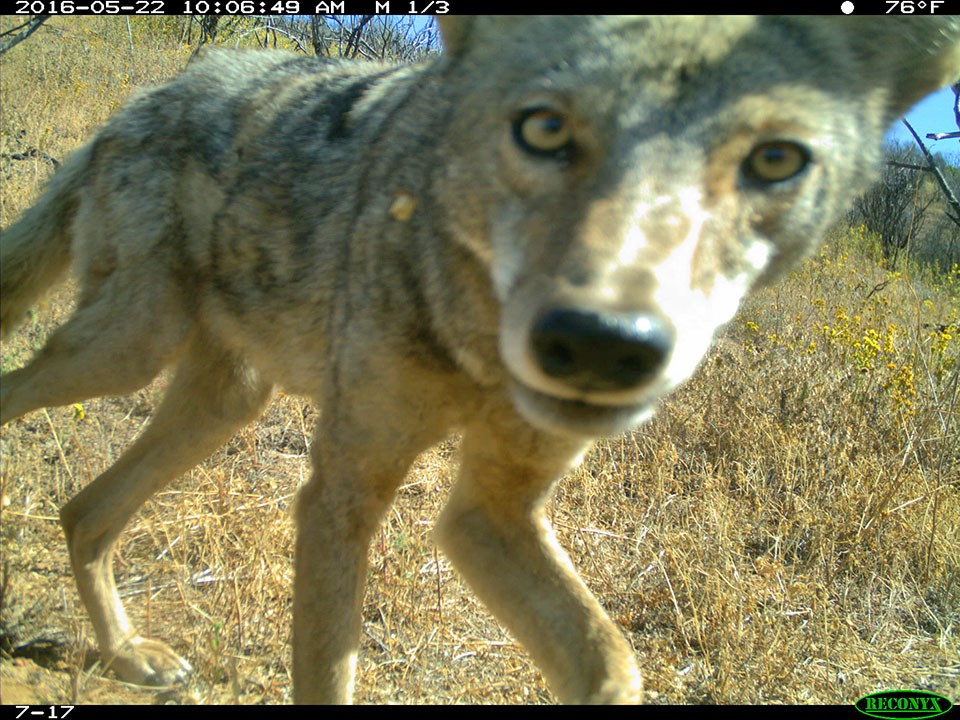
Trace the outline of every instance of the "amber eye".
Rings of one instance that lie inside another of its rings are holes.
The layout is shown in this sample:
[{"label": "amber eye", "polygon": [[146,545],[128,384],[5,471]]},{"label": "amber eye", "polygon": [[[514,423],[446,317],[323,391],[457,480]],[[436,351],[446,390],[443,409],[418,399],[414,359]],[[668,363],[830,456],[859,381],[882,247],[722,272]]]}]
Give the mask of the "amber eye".
[{"label": "amber eye", "polygon": [[555,110],[543,108],[536,108],[522,113],[513,124],[514,140],[528,154],[559,159],[566,159],[573,147],[573,136],[571,124],[565,115]]},{"label": "amber eye", "polygon": [[803,172],[810,162],[810,152],[802,146],[795,143],[784,141],[775,141],[760,144],[753,148],[744,163],[744,172],[751,180],[770,184],[782,182],[793,178]]}]

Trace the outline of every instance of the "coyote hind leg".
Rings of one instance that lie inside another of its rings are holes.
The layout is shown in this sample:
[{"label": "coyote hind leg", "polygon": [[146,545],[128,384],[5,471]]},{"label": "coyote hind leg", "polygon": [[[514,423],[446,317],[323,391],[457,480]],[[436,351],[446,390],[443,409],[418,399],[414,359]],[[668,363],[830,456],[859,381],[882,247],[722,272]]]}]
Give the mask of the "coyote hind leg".
[{"label": "coyote hind leg", "polygon": [[103,661],[123,680],[142,685],[165,685],[184,679],[191,667],[165,644],[140,637],[129,620],[118,595],[112,568],[112,556],[119,534],[131,516],[150,496],[213,452],[239,428],[258,416],[271,391],[241,360],[197,334],[191,342],[159,410],[145,431],[117,462],[66,504],[60,513],[79,593],[92,621]]},{"label": "coyote hind leg", "polygon": [[87,290],[76,311],[68,321],[52,333],[46,344],[26,367],[4,374],[0,388],[0,425],[39,408],[65,405],[94,397],[129,393],[147,384],[184,349],[193,331],[193,319],[185,313],[179,298],[181,294],[170,282],[156,277],[149,281],[135,276],[125,285],[113,278],[94,290]]}]

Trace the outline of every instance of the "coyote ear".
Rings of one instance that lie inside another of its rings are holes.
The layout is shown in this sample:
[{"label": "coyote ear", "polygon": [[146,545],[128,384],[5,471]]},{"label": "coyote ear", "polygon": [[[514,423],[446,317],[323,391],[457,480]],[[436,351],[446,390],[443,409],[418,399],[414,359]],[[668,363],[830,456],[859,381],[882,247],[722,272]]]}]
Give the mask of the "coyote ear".
[{"label": "coyote ear", "polygon": [[[532,19],[519,16],[464,16],[442,15],[437,17],[443,42],[444,53],[453,56],[463,55],[471,45],[485,44],[493,51],[511,30],[515,30]],[[476,41],[477,36],[482,42]]]},{"label": "coyote ear", "polygon": [[864,67],[868,68],[866,81],[889,87],[891,119],[899,117],[925,96],[960,79],[960,20],[955,17],[912,17],[888,18],[874,17],[847,18],[852,24],[850,39],[856,51],[864,60]]},{"label": "coyote ear", "polygon": [[454,55],[460,54],[465,46],[469,28],[473,23],[474,18],[470,16],[440,15],[437,20],[442,36],[444,52]]}]

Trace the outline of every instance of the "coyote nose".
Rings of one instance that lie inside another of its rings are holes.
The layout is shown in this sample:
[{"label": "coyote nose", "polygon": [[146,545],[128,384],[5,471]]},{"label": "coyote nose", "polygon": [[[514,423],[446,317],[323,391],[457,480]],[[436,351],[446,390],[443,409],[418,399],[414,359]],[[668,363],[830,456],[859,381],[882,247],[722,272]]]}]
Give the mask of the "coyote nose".
[{"label": "coyote nose", "polygon": [[550,377],[587,392],[619,391],[633,388],[648,380],[665,364],[673,345],[673,333],[658,316],[647,314],[607,313],[568,308],[551,308],[541,314],[532,327],[531,340],[534,356],[541,370]]}]

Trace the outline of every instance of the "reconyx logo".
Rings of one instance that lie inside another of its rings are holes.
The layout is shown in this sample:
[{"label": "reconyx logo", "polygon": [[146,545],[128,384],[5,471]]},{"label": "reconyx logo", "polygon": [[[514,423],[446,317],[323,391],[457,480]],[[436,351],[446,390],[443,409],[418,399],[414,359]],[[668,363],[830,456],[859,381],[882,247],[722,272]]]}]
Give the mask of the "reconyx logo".
[{"label": "reconyx logo", "polygon": [[860,712],[872,717],[887,720],[899,720],[903,719],[918,720],[940,716],[952,709],[953,704],[949,699],[936,694],[922,691],[904,690],[890,690],[871,694],[863,697],[856,701],[855,706]]}]

